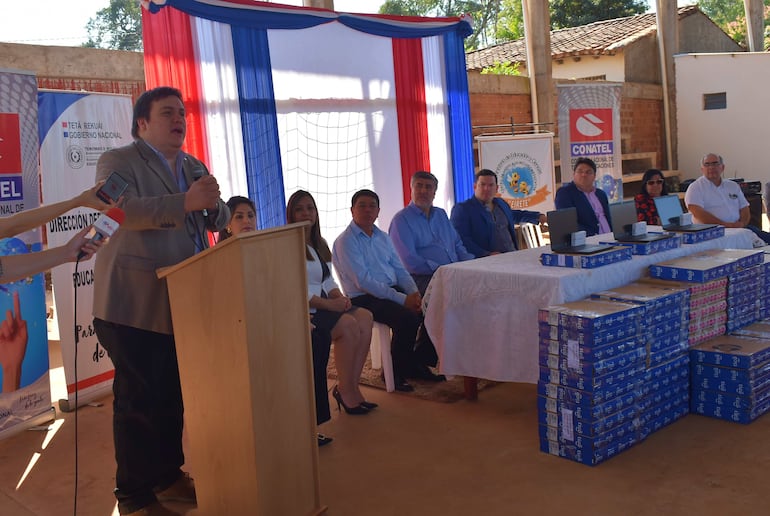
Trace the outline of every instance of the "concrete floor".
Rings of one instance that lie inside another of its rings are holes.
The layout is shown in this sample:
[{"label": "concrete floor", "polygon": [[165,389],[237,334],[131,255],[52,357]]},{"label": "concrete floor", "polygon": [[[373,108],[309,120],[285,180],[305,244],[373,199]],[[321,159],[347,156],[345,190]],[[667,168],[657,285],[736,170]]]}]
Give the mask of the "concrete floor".
[{"label": "concrete floor", "polygon": [[[453,515],[759,515],[768,514],[766,494],[770,453],[770,415],[747,426],[691,415],[650,436],[646,441],[594,468],[539,453],[536,426],[535,385],[502,384],[481,392],[478,402],[437,403],[366,388],[365,395],[381,407],[367,416],[348,416],[334,410],[332,420],[321,429],[336,440],[320,450],[322,502],[329,506],[328,516]],[[25,431],[0,442],[0,516],[56,516],[73,514],[75,438],[73,413],[61,415],[49,432]],[[109,516],[116,513],[113,495],[114,469],[111,430],[111,397],[100,407],[85,407],[78,412],[78,516]],[[174,505],[181,512],[188,510],[184,505]]]}]

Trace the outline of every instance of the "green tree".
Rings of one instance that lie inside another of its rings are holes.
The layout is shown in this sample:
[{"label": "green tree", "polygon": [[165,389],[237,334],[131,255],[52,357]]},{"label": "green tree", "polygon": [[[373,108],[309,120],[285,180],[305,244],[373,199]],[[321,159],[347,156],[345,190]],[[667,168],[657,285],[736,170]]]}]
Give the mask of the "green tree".
[{"label": "green tree", "polygon": [[630,16],[647,12],[647,4],[645,0],[550,0],[551,28],[556,29],[581,26],[594,22]]},{"label": "green tree", "polygon": [[109,6],[98,11],[95,16],[88,21],[86,28],[89,38],[82,46],[92,48],[102,48],[120,50],[143,51],[141,16],[141,6],[136,0],[110,0]]},{"label": "green tree", "polygon": [[495,31],[495,41],[500,42],[516,40],[524,37],[524,29],[522,0],[502,0],[500,12]]},{"label": "green tree", "polygon": [[466,49],[471,50],[491,44],[496,41],[495,33],[502,4],[513,3],[512,0],[493,0],[479,1],[457,0],[387,0],[380,8],[379,13],[384,14],[414,16],[445,17],[450,16],[460,16],[467,13],[473,17],[474,33],[466,39],[465,44]]},{"label": "green tree", "polygon": [[[747,46],[747,28],[744,4],[743,0],[700,0],[699,5],[702,11],[706,14],[732,38],[742,45]],[[770,25],[766,25],[764,37],[764,46],[766,50],[770,48]],[[764,17],[766,21],[770,15],[770,0],[765,0]]]}]

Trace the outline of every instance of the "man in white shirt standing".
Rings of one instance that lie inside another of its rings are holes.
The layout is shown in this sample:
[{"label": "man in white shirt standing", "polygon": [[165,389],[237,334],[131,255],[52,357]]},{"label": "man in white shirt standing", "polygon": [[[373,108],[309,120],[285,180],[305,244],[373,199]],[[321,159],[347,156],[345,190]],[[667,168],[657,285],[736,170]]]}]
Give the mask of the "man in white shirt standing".
[{"label": "man in white shirt standing", "polygon": [[749,204],[738,184],[730,180],[723,180],[722,176],[724,169],[723,159],[719,154],[708,153],[701,160],[701,166],[702,176],[693,182],[688,188],[685,195],[685,203],[695,222],[707,224],[719,224],[729,228],[746,228],[752,231],[767,244],[770,244],[770,233],[765,232],[754,226],[749,225],[750,215]]}]

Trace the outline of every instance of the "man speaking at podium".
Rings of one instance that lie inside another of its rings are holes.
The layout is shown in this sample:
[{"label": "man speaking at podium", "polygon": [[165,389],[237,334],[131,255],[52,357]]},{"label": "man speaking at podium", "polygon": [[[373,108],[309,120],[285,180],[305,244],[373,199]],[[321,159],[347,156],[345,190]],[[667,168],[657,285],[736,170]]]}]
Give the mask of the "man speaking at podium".
[{"label": "man speaking at podium", "polygon": [[229,219],[229,210],[221,199],[218,184],[202,162],[182,151],[186,133],[185,110],[180,90],[168,87],[160,87],[142,93],[134,107],[132,128],[133,144],[104,152],[98,161],[96,180],[103,180],[115,171],[129,184],[124,196],[125,221],[96,261],[93,311],[96,334],[115,366],[113,431],[117,468],[115,493],[120,514],[177,515],[158,502],[165,501],[196,503],[193,481],[180,469],[184,462],[182,446],[183,406],[166,281],[157,279],[156,269],[178,263],[209,246],[206,231],[223,230]]}]

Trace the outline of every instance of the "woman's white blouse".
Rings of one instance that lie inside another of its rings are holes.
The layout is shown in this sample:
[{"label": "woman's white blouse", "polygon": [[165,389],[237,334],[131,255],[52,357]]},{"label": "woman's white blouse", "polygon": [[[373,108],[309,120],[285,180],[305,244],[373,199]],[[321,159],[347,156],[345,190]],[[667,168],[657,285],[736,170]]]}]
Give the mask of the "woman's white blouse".
[{"label": "woman's white blouse", "polygon": [[[313,260],[306,260],[307,275],[308,283],[308,301],[315,295],[321,297],[322,288],[327,294],[338,287],[331,274],[324,282],[323,277],[323,271],[319,256],[311,246],[306,246],[315,259]],[[331,263],[326,263],[330,270],[331,272]],[[315,308],[310,308],[311,313],[315,312]]]}]

